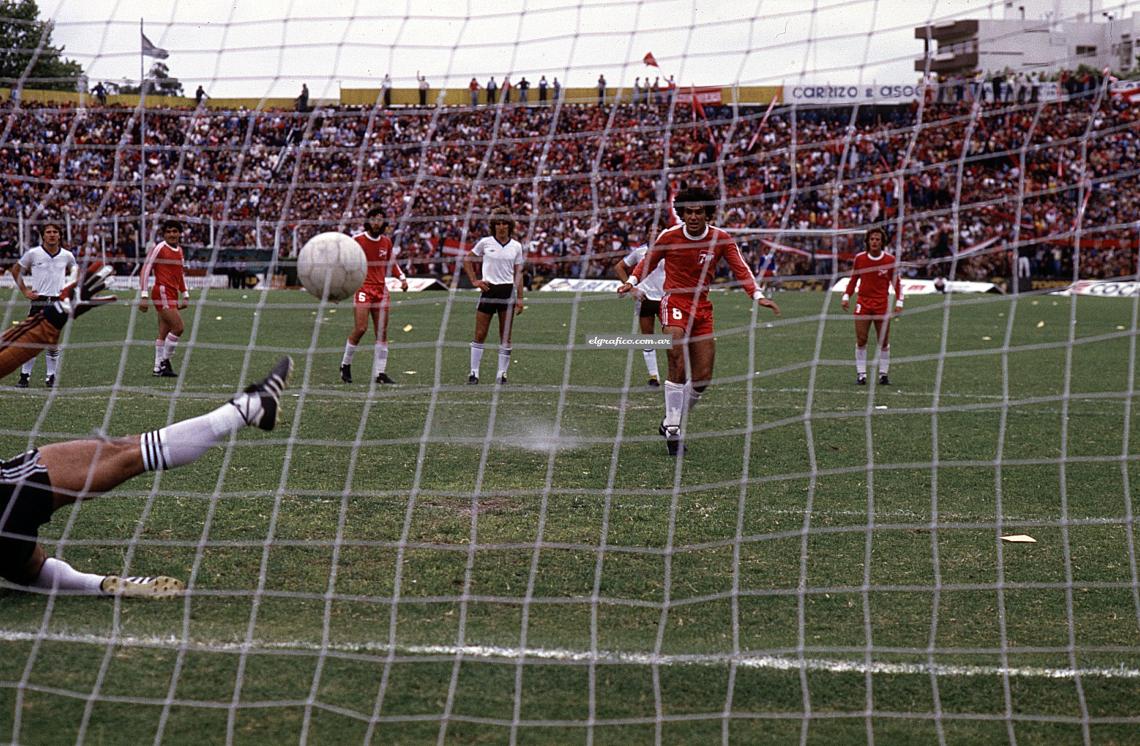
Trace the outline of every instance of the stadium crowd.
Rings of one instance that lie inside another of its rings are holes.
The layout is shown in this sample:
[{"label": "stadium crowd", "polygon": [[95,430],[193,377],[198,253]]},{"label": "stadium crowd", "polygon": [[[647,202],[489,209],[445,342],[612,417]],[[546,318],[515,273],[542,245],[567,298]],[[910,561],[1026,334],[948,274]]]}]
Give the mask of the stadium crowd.
[{"label": "stadium crowd", "polygon": [[[216,272],[278,252],[286,259],[311,235],[332,228],[357,228],[368,206],[386,207],[412,274],[452,274],[456,253],[485,233],[485,216],[498,204],[511,208],[535,274],[600,277],[618,254],[667,223],[668,194],[683,182],[708,187],[721,196],[717,223],[731,230],[885,227],[910,276],[1009,277],[1013,246],[1028,259],[1034,276],[1069,278],[1079,225],[1081,277],[1113,277],[1136,272],[1138,195],[1137,162],[1140,134],[1133,108],[1093,89],[1064,102],[926,101],[920,104],[850,108],[693,108],[682,102],[594,105],[372,108],[317,108],[309,112],[147,109],[144,123],[137,109],[50,107],[10,103],[1,111],[0,170],[4,181],[0,252],[18,252],[17,224],[66,216],[78,251],[103,250],[119,272],[130,272],[138,254],[138,218],[143,180],[149,225],[171,215],[189,223],[190,266],[212,262]],[[852,237],[760,236],[741,232],[741,245],[755,268],[771,253],[781,275],[808,275],[846,269],[854,245]]]}]

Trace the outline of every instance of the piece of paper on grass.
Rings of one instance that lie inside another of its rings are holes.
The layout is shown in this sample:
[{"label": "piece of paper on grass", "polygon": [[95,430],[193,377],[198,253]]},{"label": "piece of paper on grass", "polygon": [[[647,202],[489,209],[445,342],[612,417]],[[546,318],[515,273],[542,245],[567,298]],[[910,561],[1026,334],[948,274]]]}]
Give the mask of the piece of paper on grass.
[{"label": "piece of paper on grass", "polygon": [[1022,534],[1015,535],[1010,535],[1000,537],[1004,541],[1012,543],[1037,543],[1036,539],[1028,535]]}]

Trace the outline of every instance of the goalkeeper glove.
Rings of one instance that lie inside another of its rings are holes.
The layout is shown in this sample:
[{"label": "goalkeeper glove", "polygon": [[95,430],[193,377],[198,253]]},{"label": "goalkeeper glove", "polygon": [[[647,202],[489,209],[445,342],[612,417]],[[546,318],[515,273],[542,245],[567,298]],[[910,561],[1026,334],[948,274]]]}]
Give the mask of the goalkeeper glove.
[{"label": "goalkeeper glove", "polygon": [[106,281],[113,271],[111,267],[96,261],[80,270],[78,281],[64,288],[60,295],[60,299],[45,309],[45,318],[56,328],[62,329],[69,318],[79,316],[95,307],[116,301],[116,296],[99,296],[98,294],[106,289]]}]

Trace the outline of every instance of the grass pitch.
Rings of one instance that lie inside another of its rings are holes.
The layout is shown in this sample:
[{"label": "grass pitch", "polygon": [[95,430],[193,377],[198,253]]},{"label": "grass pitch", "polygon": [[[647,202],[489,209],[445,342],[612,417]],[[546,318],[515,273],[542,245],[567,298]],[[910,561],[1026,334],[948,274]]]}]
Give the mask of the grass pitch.
[{"label": "grass pitch", "polygon": [[[1140,617],[1131,490],[1137,481],[1135,395],[1137,308],[1135,301],[1057,297],[914,297],[893,329],[892,386],[854,387],[852,324],[834,300],[817,293],[780,293],[784,316],[756,315],[742,293],[717,294],[718,378],[688,421],[689,455],[677,464],[656,434],[663,396],[647,389],[640,351],[589,349],[589,335],[634,330],[631,305],[608,296],[534,293],[517,325],[509,386],[465,386],[474,295],[397,295],[392,308],[390,373],[400,386],[370,386],[370,349],[361,346],[351,387],[339,383],[337,367],[352,308],[320,306],[299,292],[212,291],[189,312],[174,381],[150,377],[155,318],[121,306],[95,311],[70,329],[58,390],[44,391],[40,361],[30,391],[5,390],[0,454],[98,431],[132,434],[210,410],[288,351],[298,363],[278,431],[245,431],[192,467],[134,479],[106,497],[58,513],[42,534],[46,544],[82,570],[185,577],[193,594],[173,603],[128,603],[0,591],[0,740],[26,742],[345,742],[706,743],[906,741],[1135,742],[1140,724]],[[491,332],[482,379],[493,381],[495,332]],[[23,316],[23,302],[2,307],[9,321]],[[1008,534],[1031,534],[1034,544],[1002,543]]]}]

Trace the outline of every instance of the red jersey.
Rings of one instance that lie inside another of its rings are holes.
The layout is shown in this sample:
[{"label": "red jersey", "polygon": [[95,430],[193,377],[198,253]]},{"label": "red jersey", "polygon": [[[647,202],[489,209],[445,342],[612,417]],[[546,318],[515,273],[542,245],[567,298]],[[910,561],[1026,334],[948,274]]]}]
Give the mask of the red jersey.
[{"label": "red jersey", "polygon": [[662,232],[647,253],[644,259],[634,270],[639,282],[651,273],[662,260],[665,265],[664,290],[666,294],[675,293],[706,300],[708,289],[715,276],[716,265],[721,258],[727,260],[733,273],[745,292],[753,296],[758,290],[755,280],[738,247],[728,233],[710,225],[702,236],[694,239],[687,236],[683,224],[678,224]]},{"label": "red jersey", "polygon": [[[174,289],[180,292],[186,292],[187,288],[183,270],[183,253],[181,248],[172,247],[162,240],[148,252],[143,268],[140,274],[140,290],[145,294],[150,286],[163,286]],[[148,281],[153,273],[153,283]]]},{"label": "red jersey", "polygon": [[387,293],[386,278],[388,274],[401,280],[405,279],[405,275],[394,259],[399,255],[399,248],[394,248],[390,238],[382,235],[378,238],[373,238],[365,232],[360,232],[352,236],[362,248],[365,254],[367,262],[367,274],[361,288],[376,294],[382,294]]},{"label": "red jersey", "polygon": [[903,299],[900,282],[896,269],[897,263],[894,256],[884,251],[876,258],[872,258],[867,251],[856,254],[851,278],[847,283],[845,294],[849,296],[859,295],[858,301],[861,306],[886,310],[889,288],[893,284],[897,302]]}]

